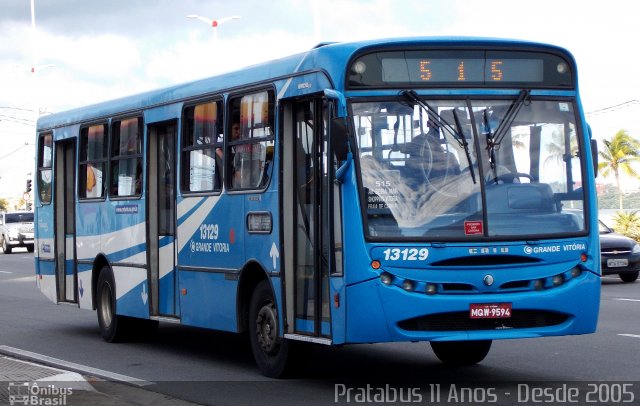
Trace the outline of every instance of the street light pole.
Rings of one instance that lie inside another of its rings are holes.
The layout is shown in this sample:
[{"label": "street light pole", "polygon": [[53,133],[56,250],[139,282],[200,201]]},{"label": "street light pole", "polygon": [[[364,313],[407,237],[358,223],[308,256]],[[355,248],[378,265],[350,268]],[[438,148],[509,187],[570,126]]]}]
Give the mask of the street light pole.
[{"label": "street light pole", "polygon": [[226,17],[219,19],[212,19],[194,14],[190,14],[185,17],[192,19],[196,19],[201,21],[212,27],[214,31],[214,39],[217,40],[217,29],[219,25],[227,22],[232,20],[236,20],[241,18],[241,16],[234,16]]},{"label": "street light pole", "polygon": [[37,34],[35,18],[35,0],[30,0],[31,16],[32,56],[31,71],[33,79],[32,87],[33,85],[32,97],[34,112],[34,121],[36,122],[40,115],[40,110],[38,92],[37,74],[40,70],[51,67],[56,67],[53,64],[37,65]]},{"label": "street light pole", "polygon": [[31,20],[32,50],[32,63],[31,72],[35,74],[36,68],[36,37],[35,14],[35,3],[34,5],[35,0],[30,0],[31,16]]}]

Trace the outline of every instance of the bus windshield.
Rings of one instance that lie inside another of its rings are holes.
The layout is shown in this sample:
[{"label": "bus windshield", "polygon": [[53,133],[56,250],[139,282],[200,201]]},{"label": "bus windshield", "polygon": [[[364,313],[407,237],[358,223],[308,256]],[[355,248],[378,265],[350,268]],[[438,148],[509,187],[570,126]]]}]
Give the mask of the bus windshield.
[{"label": "bus windshield", "polygon": [[582,188],[583,164],[574,103],[571,99],[549,99],[533,98],[524,90],[518,97],[494,99],[428,99],[406,94],[394,99],[354,102],[351,106],[358,149],[362,201],[367,235],[371,239],[408,238],[415,240],[438,241],[475,238],[509,239],[580,235],[585,233],[585,224],[580,214],[584,207],[585,195]]}]

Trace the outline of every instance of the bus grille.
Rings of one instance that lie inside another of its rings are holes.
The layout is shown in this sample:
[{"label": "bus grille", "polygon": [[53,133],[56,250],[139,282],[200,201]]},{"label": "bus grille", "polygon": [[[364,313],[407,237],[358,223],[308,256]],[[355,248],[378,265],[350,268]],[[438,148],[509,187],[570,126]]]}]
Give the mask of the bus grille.
[{"label": "bus grille", "polygon": [[510,318],[494,319],[471,319],[468,312],[457,312],[428,315],[402,321],[397,324],[401,329],[409,331],[456,331],[479,330],[494,330],[516,328],[528,328],[554,326],[565,322],[570,316],[560,313],[543,311],[523,310],[518,311],[514,310]]}]

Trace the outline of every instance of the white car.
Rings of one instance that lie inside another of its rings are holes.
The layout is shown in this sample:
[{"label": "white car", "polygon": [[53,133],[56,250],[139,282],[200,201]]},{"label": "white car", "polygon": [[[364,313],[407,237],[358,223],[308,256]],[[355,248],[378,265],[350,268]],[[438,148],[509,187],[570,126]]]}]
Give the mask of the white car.
[{"label": "white car", "polygon": [[34,216],[33,212],[23,211],[17,211],[13,212],[4,212],[0,213],[0,244],[5,254],[10,254],[13,248],[20,247],[26,247],[29,252],[34,252]]}]

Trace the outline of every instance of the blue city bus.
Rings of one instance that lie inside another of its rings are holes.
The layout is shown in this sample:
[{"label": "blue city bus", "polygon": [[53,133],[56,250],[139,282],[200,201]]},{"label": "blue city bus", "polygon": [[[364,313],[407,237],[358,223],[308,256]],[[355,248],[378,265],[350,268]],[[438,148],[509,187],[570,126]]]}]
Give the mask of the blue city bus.
[{"label": "blue city bus", "polygon": [[467,365],[483,361],[494,340],[594,333],[596,329],[600,289],[599,249],[594,179],[597,153],[579,98],[576,63],[570,53],[556,46],[521,41],[473,38],[408,38],[320,45],[307,52],[205,79],[39,118],[37,129],[37,186],[35,213],[37,287],[52,301],[96,310],[102,336],[109,343],[155,332],[160,322],[249,334],[252,351],[262,373],[274,378],[288,371],[294,352],[310,343],[332,345],[428,340],[437,357],[446,364]]}]

